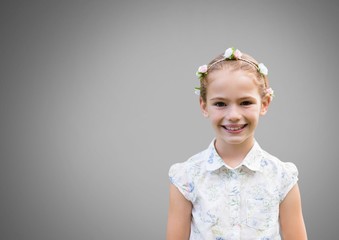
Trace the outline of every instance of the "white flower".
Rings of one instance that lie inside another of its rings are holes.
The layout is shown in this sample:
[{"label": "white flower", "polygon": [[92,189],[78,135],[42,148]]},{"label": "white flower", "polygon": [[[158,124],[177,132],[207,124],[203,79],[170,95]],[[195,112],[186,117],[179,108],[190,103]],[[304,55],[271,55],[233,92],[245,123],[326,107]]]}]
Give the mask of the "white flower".
[{"label": "white flower", "polygon": [[227,59],[231,57],[232,57],[234,50],[231,48],[230,48],[226,49],[226,50],[223,56],[224,56],[225,59]]},{"label": "white flower", "polygon": [[199,88],[195,88],[195,94],[199,96],[200,96],[200,89]]},{"label": "white flower", "polygon": [[259,65],[258,63],[258,68],[260,73],[264,75],[268,75],[268,70],[266,66],[262,63],[260,63]]}]

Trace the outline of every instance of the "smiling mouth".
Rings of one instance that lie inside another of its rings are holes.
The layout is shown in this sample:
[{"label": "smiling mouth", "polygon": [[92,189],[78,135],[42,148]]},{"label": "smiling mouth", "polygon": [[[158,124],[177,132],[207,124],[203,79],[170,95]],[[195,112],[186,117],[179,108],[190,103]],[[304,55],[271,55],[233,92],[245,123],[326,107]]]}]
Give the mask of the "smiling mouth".
[{"label": "smiling mouth", "polygon": [[248,124],[244,124],[240,125],[239,124],[235,125],[223,125],[222,127],[229,132],[233,132],[234,133],[239,132],[244,129],[247,125]]}]

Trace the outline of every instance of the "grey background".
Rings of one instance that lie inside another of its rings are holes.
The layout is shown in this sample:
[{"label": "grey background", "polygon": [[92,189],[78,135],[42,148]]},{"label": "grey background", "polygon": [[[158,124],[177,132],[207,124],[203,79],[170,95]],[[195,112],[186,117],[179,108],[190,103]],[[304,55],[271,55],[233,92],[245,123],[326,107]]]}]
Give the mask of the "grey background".
[{"label": "grey background", "polygon": [[150,1],[2,1],[0,8],[0,57],[0,109],[1,113],[0,166],[0,239],[26,240],[165,239],[168,198],[168,169],[172,163],[184,161],[190,156],[207,147],[214,135],[209,123],[201,116],[197,98],[192,92],[197,83],[195,72],[198,66],[206,63],[231,45],[250,54],[267,65],[271,84],[277,94],[266,117],[262,118],[257,133],[257,139],[263,148],[285,161],[292,161],[298,166],[304,213],[309,239],[337,239],[339,217],[338,198],[338,108],[337,104],[339,39],[338,32],[339,8],[335,1]]}]

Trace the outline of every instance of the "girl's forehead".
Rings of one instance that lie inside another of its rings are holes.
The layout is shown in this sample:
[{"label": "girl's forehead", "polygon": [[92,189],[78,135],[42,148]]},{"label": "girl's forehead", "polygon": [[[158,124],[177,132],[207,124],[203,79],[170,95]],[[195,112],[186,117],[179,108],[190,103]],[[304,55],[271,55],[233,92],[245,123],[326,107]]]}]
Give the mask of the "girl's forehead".
[{"label": "girl's forehead", "polygon": [[217,86],[219,87],[224,86],[233,87],[231,86],[248,88],[250,89],[254,87],[258,89],[257,83],[256,85],[255,77],[254,75],[247,72],[240,70],[232,71],[225,69],[221,69],[223,70],[219,70],[211,72],[208,77],[208,83],[209,87]]},{"label": "girl's forehead", "polygon": [[217,71],[213,71],[210,76],[207,88],[207,94],[211,97],[215,95],[222,96],[235,97],[252,96],[259,97],[259,88],[255,80],[254,76],[243,71],[227,71],[219,70]]}]

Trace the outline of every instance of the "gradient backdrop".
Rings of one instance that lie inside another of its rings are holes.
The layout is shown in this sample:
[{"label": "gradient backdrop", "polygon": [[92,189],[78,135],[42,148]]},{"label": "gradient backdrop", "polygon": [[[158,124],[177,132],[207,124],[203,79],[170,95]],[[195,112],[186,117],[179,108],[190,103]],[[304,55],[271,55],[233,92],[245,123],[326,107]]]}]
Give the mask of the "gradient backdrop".
[{"label": "gradient backdrop", "polygon": [[178,1],[135,1],[3,1],[0,5],[0,50],[0,109],[1,113],[0,166],[0,240],[84,240],[165,239],[168,201],[168,169],[173,163],[184,161],[190,156],[207,147],[213,137],[213,131],[208,121],[201,116],[197,99],[192,90],[198,83],[194,74],[198,66],[206,63],[231,45],[249,53],[268,66],[271,85],[277,93],[268,114],[263,118],[257,131],[257,139],[263,148],[285,161],[292,161],[298,166],[305,219],[310,239],[333,240],[338,239],[339,229],[338,125],[339,119],[338,101],[339,39],[339,5],[337,1]]}]

